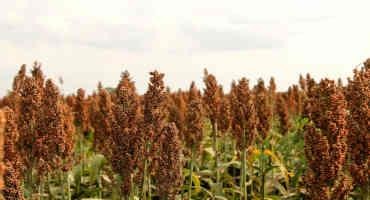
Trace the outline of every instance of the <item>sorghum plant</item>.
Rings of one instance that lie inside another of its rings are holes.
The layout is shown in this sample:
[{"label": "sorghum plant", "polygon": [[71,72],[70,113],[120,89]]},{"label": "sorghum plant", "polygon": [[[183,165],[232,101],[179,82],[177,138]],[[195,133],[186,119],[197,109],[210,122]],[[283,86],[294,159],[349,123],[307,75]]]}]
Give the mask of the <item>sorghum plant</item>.
[{"label": "sorghum plant", "polygon": [[32,170],[34,163],[34,158],[36,158],[34,155],[35,150],[33,148],[33,144],[35,143],[36,139],[37,132],[40,124],[40,112],[42,104],[42,92],[43,88],[40,88],[36,83],[33,78],[26,77],[23,82],[20,89],[19,96],[20,94],[19,112],[23,114],[18,114],[18,118],[17,122],[20,135],[20,146],[22,146],[21,151],[25,166],[29,169]]},{"label": "sorghum plant", "polygon": [[355,70],[353,80],[349,80],[349,82],[346,93],[348,104],[348,108],[350,112],[349,118],[349,132],[348,137],[349,153],[349,157],[351,161],[350,167],[350,171],[354,181],[354,184],[362,189],[363,196],[369,195],[370,173],[369,169],[370,167],[370,157],[369,159],[370,151],[370,102],[370,59],[364,64],[365,66],[360,70]]},{"label": "sorghum plant", "polygon": [[263,79],[259,79],[257,84],[254,89],[255,99],[256,111],[258,119],[257,128],[257,130],[263,141],[267,137],[272,125],[272,120],[271,122],[272,116],[272,107],[269,101],[269,97],[268,92],[264,85]]},{"label": "sorghum plant", "polygon": [[3,162],[4,154],[3,146],[4,144],[4,130],[6,121],[4,112],[1,109],[0,111],[0,190],[2,190],[4,186],[4,182],[3,180],[5,168],[5,166]]},{"label": "sorghum plant", "polygon": [[204,80],[205,86],[203,98],[205,110],[207,116],[211,122],[212,128],[213,149],[215,153],[215,160],[216,178],[216,182],[217,186],[220,186],[220,180],[219,159],[220,155],[219,154],[217,137],[218,139],[218,123],[217,119],[219,119],[221,103],[221,91],[216,79],[214,75],[208,73],[208,72],[205,68],[204,73]]},{"label": "sorghum plant", "polygon": [[4,153],[5,173],[4,175],[5,187],[3,190],[3,195],[4,199],[9,200],[20,200],[24,199],[23,193],[21,185],[22,185],[22,167],[21,158],[19,153],[18,144],[19,135],[17,126],[15,113],[9,108],[4,108],[4,113],[6,121],[7,121],[5,126],[4,133]]},{"label": "sorghum plant", "polygon": [[139,127],[142,120],[141,107],[138,94],[136,92],[135,84],[131,79],[129,74],[126,70],[121,76],[121,80],[116,89],[116,103],[113,108],[115,118],[117,124],[113,133],[112,159],[111,160],[113,170],[121,176],[123,181],[121,188],[121,190],[124,196],[128,197],[132,191],[134,181],[137,177],[138,171],[134,171],[140,167],[142,155],[143,157],[144,143]]},{"label": "sorghum plant", "polygon": [[112,139],[116,124],[114,115],[113,110],[113,104],[110,93],[105,89],[104,90],[99,82],[98,89],[98,95],[95,95],[95,98],[92,99],[90,107],[90,120],[94,129],[94,140],[93,144],[95,151],[102,153],[109,161],[112,155],[111,148],[110,148],[113,143],[113,139]]},{"label": "sorghum plant", "polygon": [[282,94],[278,94],[276,102],[276,113],[278,117],[279,121],[279,128],[282,134],[284,134],[288,133],[289,130],[292,124],[291,125],[290,119],[288,106]]},{"label": "sorghum plant", "polygon": [[268,91],[265,87],[263,79],[259,79],[257,84],[254,89],[256,111],[258,120],[257,125],[257,129],[261,143],[260,141],[261,152],[260,161],[261,184],[261,188],[260,190],[261,194],[261,198],[264,199],[265,193],[265,177],[266,163],[264,158],[265,142],[266,139],[269,133],[272,126],[272,111],[273,107],[269,101],[269,96]]},{"label": "sorghum plant", "polygon": [[241,151],[242,171],[240,183],[241,188],[242,192],[241,199],[248,199],[246,184],[247,169],[246,168],[246,156],[248,147],[253,144],[256,134],[256,125],[257,120],[254,103],[253,102],[253,95],[249,88],[249,82],[246,78],[242,78],[237,85],[234,81],[231,88],[230,99],[232,115],[232,132],[234,136],[237,141],[237,148]]},{"label": "sorghum plant", "polygon": [[75,98],[74,97],[75,100],[73,104],[73,110],[75,122],[78,128],[79,127],[80,127],[82,131],[82,133],[87,133],[90,129],[90,125],[88,109],[88,103],[85,97],[85,90],[81,88],[80,87],[77,91],[77,94]]},{"label": "sorghum plant", "polygon": [[174,200],[176,199],[176,195],[179,191],[182,185],[183,181],[182,171],[183,163],[182,146],[175,123],[168,123],[162,130],[161,135],[159,141],[160,145],[159,148],[160,156],[158,162],[158,168],[156,169],[155,178],[157,184],[159,196],[163,198],[163,199]]},{"label": "sorghum plant", "polygon": [[186,113],[185,123],[186,125],[185,138],[185,143],[187,147],[191,149],[193,148],[197,150],[199,150],[203,136],[203,123],[204,119],[203,114],[203,108],[201,99],[200,92],[196,87],[194,82],[192,82],[189,91],[189,97],[188,106],[187,104],[188,109]]},{"label": "sorghum plant", "polygon": [[163,80],[164,74],[155,71],[150,73],[150,81],[147,92],[144,94],[143,103],[143,109],[144,118],[143,125],[146,133],[143,135],[143,139],[146,141],[145,148],[145,152],[144,167],[143,172],[144,176],[143,199],[147,199],[147,192],[149,200],[151,197],[151,191],[150,187],[151,183],[151,172],[154,172],[157,167],[157,163],[154,161],[158,160],[159,142],[157,142],[160,138],[162,130],[166,124],[166,120],[168,120],[168,113],[166,104],[168,99]]},{"label": "sorghum plant", "polygon": [[[237,84],[233,83],[232,88],[230,94],[230,99],[232,115],[232,130],[234,136],[237,141],[238,147],[241,150],[246,149],[253,144],[256,136],[256,128],[257,120],[256,111],[254,103],[254,97],[252,92],[249,88],[249,82],[246,78],[242,78]],[[243,143],[243,137],[245,137],[245,141]]]},{"label": "sorghum plant", "polygon": [[274,77],[271,77],[269,83],[268,91],[270,100],[269,100],[273,107],[274,107],[276,99],[276,85]]},{"label": "sorghum plant", "polygon": [[346,140],[348,132],[347,128],[346,119],[347,115],[345,98],[343,92],[336,86],[334,81],[325,79],[312,88],[312,92],[307,102],[306,109],[307,116],[311,122],[305,128],[305,152],[309,167],[304,178],[306,185],[308,199],[323,200],[345,199],[351,188],[347,178],[344,177],[343,170],[345,162],[347,147]]},{"label": "sorghum plant", "polygon": [[217,120],[218,122],[218,128],[221,134],[224,134],[230,129],[231,125],[232,118],[231,113],[231,107],[229,99],[224,93],[222,87],[220,87],[220,99],[221,97],[220,104],[220,113]]},{"label": "sorghum plant", "polygon": [[303,74],[300,74],[299,79],[299,83],[300,89],[304,92],[308,91],[307,90],[307,80],[301,75]]},{"label": "sorghum plant", "polygon": [[43,73],[41,69],[41,64],[37,62],[35,62],[32,70],[31,71],[32,77],[34,80],[36,84],[39,88],[43,88],[44,86],[45,78]]},{"label": "sorghum plant", "polygon": [[187,109],[186,104],[187,104],[183,93],[180,89],[179,91],[170,95],[168,103],[169,109],[168,107],[169,113],[169,122],[174,122],[179,131],[180,135],[180,138],[184,139],[185,119],[186,111]]},{"label": "sorghum plant", "polygon": [[38,169],[39,169],[38,173],[42,176],[56,170],[69,169],[71,164],[74,144],[73,139],[74,130],[72,125],[73,121],[70,109],[64,105],[57,87],[51,80],[47,80],[45,87],[41,110],[40,109],[41,117],[40,123],[37,129],[38,129],[35,136],[36,140],[33,147],[34,153],[34,157]]},{"label": "sorghum plant", "polygon": [[203,115],[203,110],[200,92],[196,87],[194,82],[192,82],[189,91],[188,102],[185,122],[186,128],[185,127],[184,137],[185,143],[188,148],[191,152],[190,175],[190,180],[188,190],[188,199],[191,199],[192,185],[192,176],[195,159],[195,155],[199,150],[203,136],[203,124],[204,120]]}]

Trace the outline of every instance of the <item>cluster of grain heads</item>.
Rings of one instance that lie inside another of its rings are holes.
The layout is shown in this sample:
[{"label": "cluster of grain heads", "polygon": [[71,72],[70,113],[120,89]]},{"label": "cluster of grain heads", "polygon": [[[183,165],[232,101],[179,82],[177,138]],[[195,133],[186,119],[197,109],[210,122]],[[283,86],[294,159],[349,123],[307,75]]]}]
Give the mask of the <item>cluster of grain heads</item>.
[{"label": "cluster of grain heads", "polygon": [[141,159],[143,155],[144,145],[144,141],[142,137],[142,131],[140,131],[140,127],[142,119],[141,108],[138,94],[136,93],[136,89],[134,83],[131,79],[129,74],[127,71],[122,74],[121,79],[116,89],[116,101],[113,108],[116,124],[113,134],[112,156],[111,161],[113,170],[123,178],[121,188],[122,193],[125,197],[129,197],[132,192],[134,183],[139,183],[141,175],[137,169],[141,167]]},{"label": "cluster of grain heads", "polygon": [[182,91],[180,90],[175,93],[171,93],[169,99],[168,104],[169,118],[168,122],[174,122],[179,131],[180,135],[180,137],[183,141],[184,137],[186,112],[187,112],[187,103],[185,95],[186,94]]},{"label": "cluster of grain heads", "polygon": [[4,186],[4,183],[3,179],[4,175],[5,167],[3,160],[4,156],[4,148],[3,150],[4,142],[4,134],[5,136],[4,130],[6,121],[4,112],[1,109],[0,112],[0,190],[2,190]]},{"label": "cluster of grain heads", "polygon": [[185,143],[188,148],[191,149],[199,150],[203,136],[203,124],[204,120],[203,113],[203,109],[201,97],[200,92],[196,87],[194,82],[192,82],[189,90],[188,101],[187,110],[185,118],[185,124],[186,126],[184,134]]},{"label": "cluster of grain heads", "polygon": [[19,152],[18,146],[19,134],[17,125],[16,120],[16,116],[14,112],[9,108],[4,108],[3,113],[7,122],[6,123],[4,131],[4,154],[5,172],[4,177],[5,187],[3,190],[3,195],[4,199],[9,200],[20,200],[24,199],[21,184],[22,186],[22,171],[21,173],[22,165],[21,158]]},{"label": "cluster of grain heads", "polygon": [[224,94],[223,89],[220,85],[220,99],[221,97],[220,104],[220,113],[217,120],[218,124],[217,126],[219,131],[222,135],[223,136],[228,132],[231,127],[232,116],[231,115],[231,107],[230,102],[228,96]]},{"label": "cluster of grain heads", "polygon": [[279,122],[279,128],[281,133],[284,134],[288,133],[289,129],[291,128],[292,124],[290,120],[289,109],[285,99],[282,94],[278,94],[277,96],[276,103],[276,112]]},{"label": "cluster of grain heads", "polygon": [[349,121],[349,133],[348,137],[349,153],[349,157],[351,161],[350,170],[355,185],[360,187],[364,196],[369,195],[370,169],[370,120],[370,59],[364,63],[364,67],[359,70],[355,70],[353,80],[350,79],[346,90],[346,95],[348,103],[348,108],[350,112]]},{"label": "cluster of grain heads", "polygon": [[269,93],[265,86],[263,79],[259,79],[257,84],[254,88],[255,100],[256,111],[258,120],[257,123],[257,128],[258,134],[260,141],[260,146],[261,154],[259,162],[260,167],[261,185],[260,190],[261,194],[261,198],[264,199],[265,193],[265,185],[266,165],[266,161],[264,158],[264,152],[266,147],[265,142],[272,126],[272,117],[273,109],[272,105],[270,101]]},{"label": "cluster of grain heads", "polygon": [[145,142],[144,148],[145,146],[143,177],[143,199],[151,198],[151,176],[153,171],[155,171],[158,159],[159,154],[159,147],[160,143],[158,142],[160,138],[162,130],[166,124],[166,120],[168,119],[167,102],[168,98],[163,79],[164,78],[164,74],[155,71],[150,73],[151,77],[149,82],[148,89],[144,95],[143,104],[143,112],[144,118],[143,125],[146,133],[142,135]]},{"label": "cluster of grain heads", "polygon": [[273,107],[274,107],[276,99],[276,86],[277,88],[274,77],[271,77],[269,83],[268,91],[269,95],[269,100],[272,106]]},{"label": "cluster of grain heads", "polygon": [[286,100],[289,106],[289,111],[291,115],[296,116],[300,116],[302,112],[303,108],[304,95],[304,91],[299,89],[300,88],[299,86],[294,84],[294,85],[289,87],[287,93]]},{"label": "cluster of grain heads", "polygon": [[[57,86],[50,80],[46,82],[39,63],[35,63],[30,76],[26,75],[26,68],[24,64],[14,79],[13,88],[8,97],[12,103],[7,105],[14,111],[13,114],[9,114],[8,117],[15,120],[10,120],[9,127],[18,127],[10,129],[18,130],[19,134],[17,141],[13,143],[20,147],[17,153],[22,160],[22,165],[12,162],[8,175],[9,179],[10,188],[14,188],[18,187],[15,181],[25,177],[26,186],[28,190],[33,191],[35,180],[33,176],[37,173],[37,180],[40,183],[45,179],[46,175],[59,170],[68,170],[72,167],[73,143],[73,136],[74,130],[72,113],[69,107],[65,104]],[[17,196],[15,190],[9,190],[9,196]],[[43,188],[41,183],[39,189]],[[16,160],[20,160],[18,156]]]},{"label": "cluster of grain heads", "polygon": [[40,121],[35,137],[36,139],[33,146],[35,163],[39,173],[39,175],[45,175],[48,173],[58,170],[67,170],[70,168],[71,164],[74,146],[73,137],[74,132],[72,116],[70,108],[65,106],[57,87],[51,80],[47,80],[45,85],[44,96],[40,113],[41,114]]},{"label": "cluster of grain heads", "polygon": [[89,119],[88,106],[88,102],[85,96],[85,90],[81,88],[80,87],[77,91],[77,94],[74,101],[72,100],[73,103],[71,108],[72,108],[74,115],[74,120],[77,127],[81,129],[80,133],[81,132],[85,134],[90,131],[90,127],[91,127]]},{"label": "cluster of grain heads", "polygon": [[219,163],[220,163],[219,159],[220,157],[218,149],[218,121],[220,113],[221,103],[222,90],[220,88],[214,75],[208,73],[208,72],[205,68],[204,73],[204,82],[205,86],[203,98],[206,114],[211,123],[212,127],[212,138],[213,150],[215,154],[215,164],[214,166],[216,174],[216,181],[217,187],[222,187],[220,184],[220,176]]},{"label": "cluster of grain heads", "polygon": [[191,151],[190,174],[190,178],[188,190],[188,199],[191,199],[193,171],[196,153],[199,151],[203,137],[203,122],[204,122],[202,102],[200,92],[196,87],[194,82],[192,82],[189,90],[187,110],[185,118],[185,123],[186,127],[184,133],[184,137],[185,143],[187,147]]},{"label": "cluster of grain heads", "polygon": [[242,150],[246,149],[253,144],[256,136],[256,129],[257,119],[253,96],[252,92],[249,88],[249,82],[246,78],[242,78],[237,85],[234,81],[231,88],[230,96],[232,119],[232,132],[237,142],[238,149]]},{"label": "cluster of grain heads", "polygon": [[257,84],[254,89],[255,99],[256,111],[258,120],[257,125],[257,129],[258,133],[262,140],[266,139],[268,135],[272,125],[272,107],[269,100],[269,96],[268,91],[266,88],[262,79],[259,79]]},{"label": "cluster of grain heads", "polygon": [[25,77],[24,81],[19,91],[20,100],[19,103],[19,112],[17,121],[20,134],[20,144],[22,147],[22,155],[26,168],[32,170],[34,163],[34,154],[33,145],[36,139],[37,129],[40,123],[40,113],[42,102],[42,92],[43,88],[38,87],[38,86],[32,77]]},{"label": "cluster of grain heads", "polygon": [[249,83],[246,78],[242,78],[237,84],[234,82],[232,83],[230,95],[231,108],[232,118],[232,132],[237,142],[237,146],[241,153],[241,158],[242,164],[241,168],[242,170],[240,183],[241,183],[240,187],[242,192],[241,199],[248,199],[246,184],[247,180],[246,179],[247,174],[246,163],[247,150],[249,146],[253,145],[256,134],[256,126],[257,118],[253,99],[253,95],[249,88]]},{"label": "cluster of grain heads", "polygon": [[161,135],[159,139],[159,148],[160,156],[158,159],[158,168],[156,169],[155,176],[159,196],[165,199],[171,200],[175,200],[177,195],[180,190],[183,183],[183,179],[182,172],[183,164],[182,160],[183,154],[182,145],[180,140],[176,126],[174,123],[168,123],[162,130]]},{"label": "cluster of grain heads", "polygon": [[44,86],[45,78],[43,73],[41,69],[41,64],[37,62],[35,62],[32,71],[31,69],[31,74],[34,80],[36,85],[40,88],[43,88]]},{"label": "cluster of grain heads", "polygon": [[[304,178],[306,186],[308,198],[314,200],[322,200],[346,199],[346,195],[350,192],[351,186],[348,182],[348,178],[343,175],[343,170],[345,162],[347,147],[346,140],[348,132],[347,128],[346,119],[347,115],[345,98],[343,93],[336,85],[334,81],[325,79],[312,88],[312,92],[306,104],[306,114],[310,122],[305,128],[305,152],[308,163],[308,169]],[[340,199],[336,198],[339,190],[341,194]]]},{"label": "cluster of grain heads", "polygon": [[112,138],[114,131],[115,122],[113,110],[113,102],[110,93],[106,89],[102,88],[101,84],[99,82],[98,89],[98,94],[92,100],[90,107],[90,120],[92,125],[94,129],[94,140],[93,145],[96,152],[99,152],[105,156],[109,160],[111,157],[112,153],[110,148],[113,142]]}]

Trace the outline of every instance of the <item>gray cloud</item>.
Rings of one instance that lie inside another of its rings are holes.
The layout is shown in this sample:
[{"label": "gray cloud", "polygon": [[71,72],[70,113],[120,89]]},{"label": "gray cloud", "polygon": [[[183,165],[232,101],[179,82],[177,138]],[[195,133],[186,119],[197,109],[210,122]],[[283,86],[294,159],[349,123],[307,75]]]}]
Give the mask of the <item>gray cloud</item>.
[{"label": "gray cloud", "polygon": [[198,46],[198,48],[202,50],[225,51],[251,50],[254,49],[266,49],[277,48],[281,47],[284,43],[282,39],[271,37],[267,34],[245,27],[230,28],[216,27],[194,26],[184,26],[182,30],[183,30],[185,35],[190,37]]},{"label": "gray cloud", "polygon": [[0,21],[0,40],[4,40],[12,42],[18,45],[31,46],[42,43],[54,45],[69,44],[98,48],[109,49],[119,49],[131,51],[144,51],[150,48],[151,43],[153,40],[154,35],[150,29],[145,27],[140,27],[128,24],[121,24],[85,23],[74,21],[69,22],[66,28],[60,32],[58,30],[54,30],[41,24],[34,23],[28,24],[12,24],[8,22]]}]

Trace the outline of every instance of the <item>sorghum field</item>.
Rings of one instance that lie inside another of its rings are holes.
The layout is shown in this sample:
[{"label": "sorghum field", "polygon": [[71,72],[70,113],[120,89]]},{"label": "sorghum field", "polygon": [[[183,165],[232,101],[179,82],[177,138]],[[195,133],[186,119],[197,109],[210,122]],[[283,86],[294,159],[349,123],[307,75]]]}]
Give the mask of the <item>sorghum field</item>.
[{"label": "sorghum field", "polygon": [[43,74],[40,64],[35,63],[29,71],[24,64],[15,76],[12,87],[8,94],[0,99],[0,133],[1,185],[3,199],[10,200],[35,199],[39,200],[60,199],[117,199],[134,200],[165,199],[260,200],[264,199],[273,200],[278,199],[343,200],[348,199],[369,200],[370,148],[370,59],[356,69],[344,85],[341,80],[315,80],[308,74],[297,77],[297,83],[284,92],[278,92],[273,78],[266,84],[261,78],[256,85],[250,85],[247,77],[232,82],[230,91],[225,91],[210,72],[204,71],[204,88],[199,88],[192,82],[187,90],[174,90],[162,80],[165,75],[157,71],[151,72],[146,94],[138,94],[135,88],[134,78],[126,71],[122,73],[119,83],[114,87],[106,87],[99,83],[94,93],[86,94],[84,89],[78,89],[75,94],[62,94],[55,81]]}]

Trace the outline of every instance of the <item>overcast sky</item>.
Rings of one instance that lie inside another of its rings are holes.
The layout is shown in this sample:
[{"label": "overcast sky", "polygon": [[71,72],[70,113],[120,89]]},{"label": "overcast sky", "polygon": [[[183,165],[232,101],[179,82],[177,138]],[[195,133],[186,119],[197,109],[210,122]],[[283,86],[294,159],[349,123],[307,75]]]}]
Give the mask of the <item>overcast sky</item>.
[{"label": "overcast sky", "polygon": [[217,76],[218,80],[228,88],[231,81],[245,76],[254,82],[259,76],[267,80],[270,76],[274,76],[280,89],[285,89],[288,85],[296,82],[300,73],[310,72],[315,78],[326,77],[334,78],[350,76],[353,68],[370,56],[370,1],[313,0],[309,1],[303,0],[253,0],[229,1],[205,0],[169,1],[79,0],[40,0],[36,1],[18,0],[0,0],[0,95],[4,94],[11,86],[12,79],[21,64],[32,65],[33,61],[40,61],[47,76],[53,78],[64,77],[63,91],[71,92],[80,87],[87,88],[89,92],[96,87],[98,81],[102,81],[104,86],[116,86],[122,70],[128,69],[136,82],[139,92],[143,93],[147,87],[148,72],[156,68],[166,74],[166,84],[174,88],[187,88],[193,79],[201,86],[204,67]]}]

